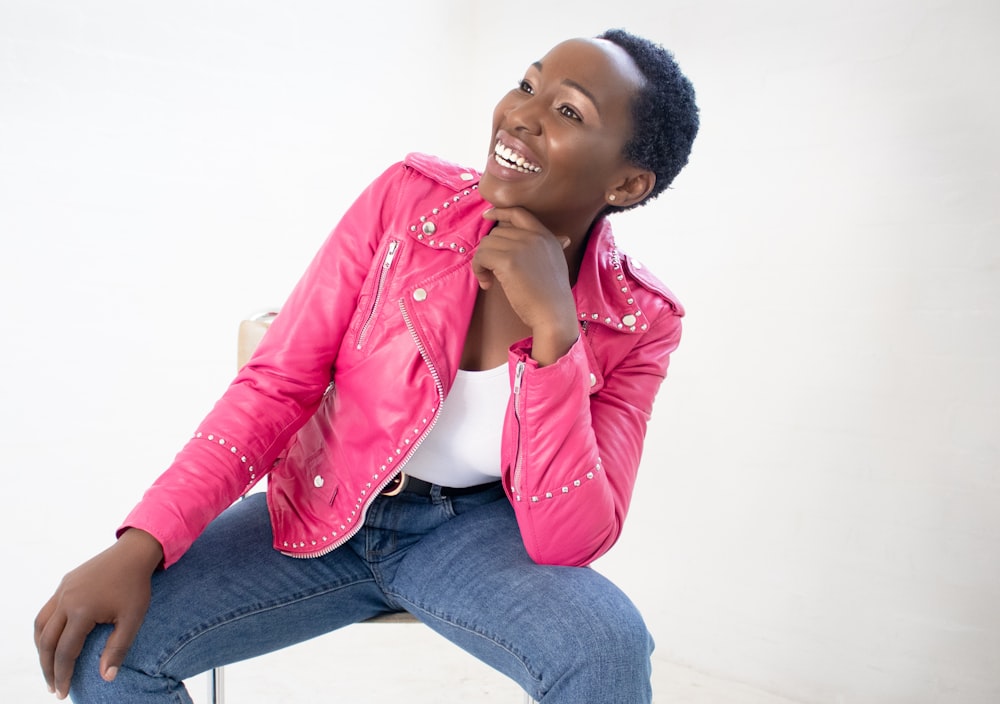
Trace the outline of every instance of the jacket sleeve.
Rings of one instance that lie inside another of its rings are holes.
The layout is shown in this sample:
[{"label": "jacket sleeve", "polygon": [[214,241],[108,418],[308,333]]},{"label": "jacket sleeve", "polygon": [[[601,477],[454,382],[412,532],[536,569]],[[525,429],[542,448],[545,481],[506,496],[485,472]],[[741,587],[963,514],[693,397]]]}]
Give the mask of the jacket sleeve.
[{"label": "jacket sleeve", "polygon": [[[537,563],[583,566],[603,555],[619,538],[630,501],[654,398],[665,376],[670,355],[680,342],[681,316],[664,301],[660,314],[619,362],[606,371],[599,368],[585,336],[578,339],[570,351],[555,363],[541,368],[531,359],[528,344],[512,348],[513,388],[504,437],[504,478],[527,552]],[[592,394],[592,379],[603,379],[603,385]]]},{"label": "jacket sleeve", "polygon": [[169,467],[144,494],[117,532],[133,526],[151,533],[163,546],[166,567],[177,561],[208,523],[264,476],[293,435],[314,412],[331,380],[338,350],[351,318],[364,278],[405,173],[398,164],[382,174],[356,200],[327,239],[271,325],[257,349]]}]

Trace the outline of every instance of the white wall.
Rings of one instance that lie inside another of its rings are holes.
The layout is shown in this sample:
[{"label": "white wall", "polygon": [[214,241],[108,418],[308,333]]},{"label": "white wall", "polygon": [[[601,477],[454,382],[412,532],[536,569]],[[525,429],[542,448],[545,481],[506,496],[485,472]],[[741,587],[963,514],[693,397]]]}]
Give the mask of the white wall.
[{"label": "white wall", "polygon": [[31,652],[30,620],[66,569],[107,544],[116,522],[170,458],[231,376],[236,322],[255,308],[280,303],[323,236],[365,181],[407,151],[423,149],[480,167],[487,149],[491,106],[528,64],[560,38],[624,25],[672,47],[699,91],[704,123],[690,167],[658,204],[619,219],[620,240],[667,279],[689,308],[685,335],[655,417],[632,516],[619,546],[598,564],[639,602],[658,641],[657,656],[814,704],[988,704],[1000,700],[1000,359],[999,99],[995,87],[1000,6],[986,1],[762,2],[662,2],[649,9],[598,2],[395,2],[368,9],[323,3],[139,3],[5,0],[0,5],[0,295],[4,303],[0,445],[7,461],[3,551],[8,599],[0,614],[5,701],[48,701]]}]

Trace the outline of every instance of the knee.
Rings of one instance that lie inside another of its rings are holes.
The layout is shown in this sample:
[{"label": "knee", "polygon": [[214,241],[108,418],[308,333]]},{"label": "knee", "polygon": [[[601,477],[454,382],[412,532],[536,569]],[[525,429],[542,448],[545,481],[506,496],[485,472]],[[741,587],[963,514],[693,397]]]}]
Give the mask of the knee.
[{"label": "knee", "polygon": [[557,646],[553,668],[541,677],[538,698],[542,701],[595,701],[632,704],[651,701],[651,659],[653,640],[640,613],[627,599],[622,598],[578,613],[566,623],[562,632],[552,639]]},{"label": "knee", "polygon": [[583,629],[586,638],[580,640],[586,644],[585,649],[588,660],[605,668],[624,667],[631,671],[647,671],[654,644],[643,618],[636,607],[629,601],[622,599],[604,608],[596,609]]},{"label": "knee", "polygon": [[592,608],[578,610],[573,617],[564,621],[562,631],[555,640],[559,643],[565,669],[579,673],[588,671],[605,676],[609,673],[620,673],[624,676],[645,677],[650,673],[650,659],[654,644],[640,611],[622,594],[619,598],[594,604]]}]

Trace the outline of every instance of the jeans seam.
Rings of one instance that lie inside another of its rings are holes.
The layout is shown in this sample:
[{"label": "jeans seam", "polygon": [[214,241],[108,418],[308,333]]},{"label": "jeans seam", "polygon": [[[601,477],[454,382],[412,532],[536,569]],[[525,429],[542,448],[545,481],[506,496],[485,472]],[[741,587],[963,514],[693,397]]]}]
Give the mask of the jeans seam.
[{"label": "jeans seam", "polygon": [[169,663],[189,646],[204,636],[224,626],[237,622],[246,618],[307,601],[314,598],[324,596],[346,588],[352,587],[369,582],[376,582],[375,578],[358,581],[354,581],[326,589],[280,601],[253,607],[245,610],[231,612],[197,628],[193,628],[179,636],[172,650],[164,652],[164,657],[158,661],[157,669],[155,675],[160,676]]}]

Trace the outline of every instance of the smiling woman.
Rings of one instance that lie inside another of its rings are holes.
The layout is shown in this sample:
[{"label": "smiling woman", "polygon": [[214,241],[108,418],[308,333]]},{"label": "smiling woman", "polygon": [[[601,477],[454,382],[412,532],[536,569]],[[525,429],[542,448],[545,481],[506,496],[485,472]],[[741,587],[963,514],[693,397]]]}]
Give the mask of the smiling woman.
[{"label": "smiling woman", "polygon": [[[254,354],[169,467],[123,521],[116,544],[69,573],[36,618],[36,641],[46,682],[58,696],[88,701],[190,702],[182,680],[207,669],[271,651],[376,615],[405,610],[519,683],[532,697],[549,702],[650,702],[650,637],[638,612],[621,590],[585,566],[612,548],[627,514],[652,404],[680,338],[681,306],[668,290],[616,248],[606,214],[646,202],[664,189],[686,161],[699,123],[692,89],[667,50],[616,30],[598,38],[563,41],[535,63],[496,107],[484,174],[418,153],[391,167],[365,189],[320,249]],[[269,478],[266,504],[259,494],[231,505],[266,474]]]},{"label": "smiling woman", "polygon": [[[494,112],[494,144],[502,156],[488,160],[481,186],[485,198],[496,205],[507,207],[520,206],[534,213],[552,232],[570,237],[574,251],[583,241],[591,223],[614,195],[618,206],[641,202],[655,186],[655,173],[625,159],[625,146],[634,132],[631,108],[645,80],[626,50],[607,40],[569,40],[555,47],[543,59],[532,64],[519,84],[498,103]],[[529,169],[510,168],[522,158],[535,168]]]}]

